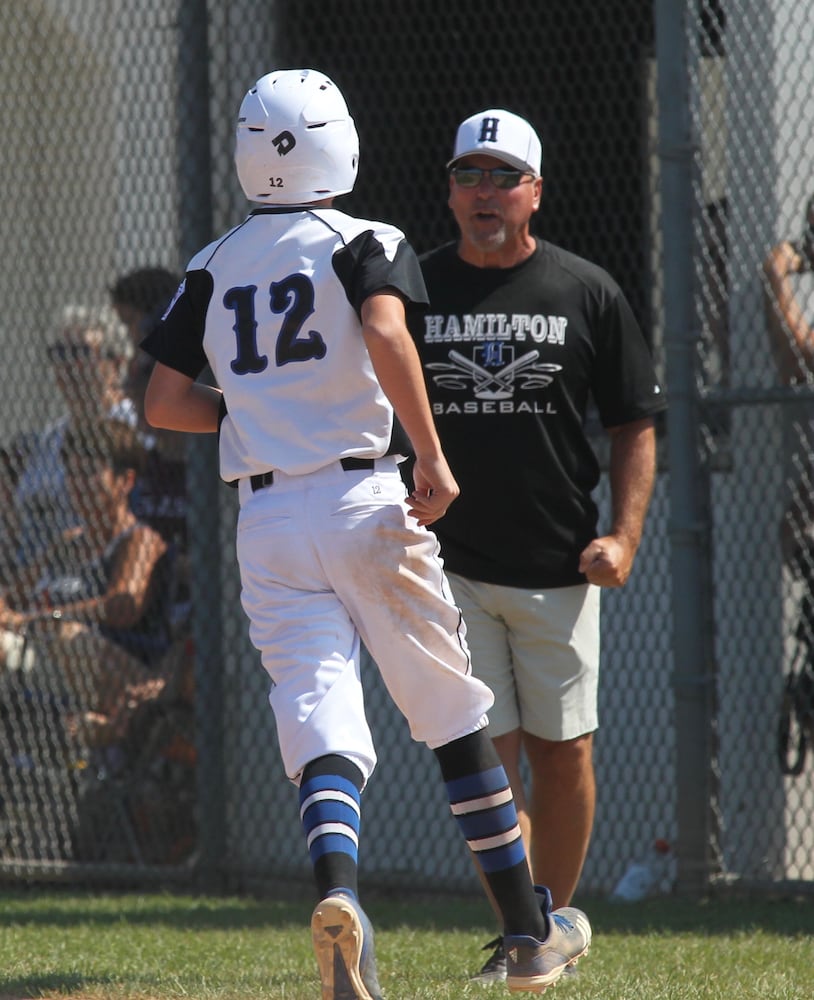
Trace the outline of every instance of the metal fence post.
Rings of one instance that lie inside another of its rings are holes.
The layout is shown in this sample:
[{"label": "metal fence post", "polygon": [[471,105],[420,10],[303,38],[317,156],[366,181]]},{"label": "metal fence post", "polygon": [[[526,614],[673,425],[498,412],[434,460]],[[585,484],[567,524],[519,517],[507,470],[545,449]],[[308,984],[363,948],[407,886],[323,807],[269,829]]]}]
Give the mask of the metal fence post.
[{"label": "metal fence post", "polygon": [[677,756],[678,891],[699,892],[708,884],[715,836],[712,823],[715,794],[715,669],[713,651],[708,503],[709,477],[700,442],[700,421],[694,364],[697,321],[693,298],[693,173],[696,150],[693,139],[691,97],[693,48],[688,35],[687,16],[694,22],[694,3],[655,0],[658,114],[662,213],[666,363],[669,399],[667,452],[669,464],[671,516],[670,533],[673,586],[673,636],[675,716]]},{"label": "metal fence post", "polygon": [[[190,561],[193,633],[195,651],[198,835],[198,874],[205,888],[217,888],[225,843],[223,751],[222,642],[219,527],[220,521],[217,443],[214,435],[190,435],[188,443],[188,514],[190,529]],[[213,226],[208,23],[207,0],[180,0],[178,11],[178,163],[180,199],[180,249],[184,263],[211,239]]]}]

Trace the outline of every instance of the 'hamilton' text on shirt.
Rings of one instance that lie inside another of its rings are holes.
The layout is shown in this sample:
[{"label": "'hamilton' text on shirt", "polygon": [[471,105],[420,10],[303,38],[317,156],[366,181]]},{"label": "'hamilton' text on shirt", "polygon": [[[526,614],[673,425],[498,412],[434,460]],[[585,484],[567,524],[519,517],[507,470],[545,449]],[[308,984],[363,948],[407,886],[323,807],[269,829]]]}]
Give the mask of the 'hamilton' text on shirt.
[{"label": "'hamilton' text on shirt", "polygon": [[510,340],[523,341],[529,338],[536,343],[565,344],[566,317],[522,314],[486,313],[471,315],[425,315],[425,343],[435,343]]}]

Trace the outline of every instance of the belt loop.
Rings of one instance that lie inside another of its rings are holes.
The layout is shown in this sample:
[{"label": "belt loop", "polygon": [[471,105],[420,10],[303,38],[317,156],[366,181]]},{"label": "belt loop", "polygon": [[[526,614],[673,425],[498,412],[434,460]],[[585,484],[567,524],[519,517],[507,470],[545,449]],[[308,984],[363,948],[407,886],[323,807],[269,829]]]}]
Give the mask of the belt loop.
[{"label": "belt loop", "polygon": [[256,492],[265,487],[272,485],[274,480],[274,475],[273,471],[260,474],[255,474],[250,477],[250,483],[252,492]]}]

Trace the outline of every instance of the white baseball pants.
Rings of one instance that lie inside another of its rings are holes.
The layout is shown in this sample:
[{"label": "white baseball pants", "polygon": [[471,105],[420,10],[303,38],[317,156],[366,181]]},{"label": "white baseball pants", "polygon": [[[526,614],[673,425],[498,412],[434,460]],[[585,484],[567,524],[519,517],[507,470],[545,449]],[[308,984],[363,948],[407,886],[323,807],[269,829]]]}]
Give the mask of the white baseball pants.
[{"label": "white baseball pants", "polygon": [[338,462],[303,477],[274,472],[274,483],[253,493],[249,480],[241,481],[237,547],[242,586],[241,602],[250,620],[250,636],[273,683],[270,694],[285,771],[295,784],[307,762],[326,754],[340,754],[354,760],[368,779],[377,760],[365,714],[359,666],[361,637],[377,665],[391,697],[408,722],[413,739],[435,748],[482,728],[493,699],[491,690],[472,675],[463,621],[446,580],[435,534],[418,526],[405,505],[406,491],[393,458],[378,459],[374,470],[345,471]]}]

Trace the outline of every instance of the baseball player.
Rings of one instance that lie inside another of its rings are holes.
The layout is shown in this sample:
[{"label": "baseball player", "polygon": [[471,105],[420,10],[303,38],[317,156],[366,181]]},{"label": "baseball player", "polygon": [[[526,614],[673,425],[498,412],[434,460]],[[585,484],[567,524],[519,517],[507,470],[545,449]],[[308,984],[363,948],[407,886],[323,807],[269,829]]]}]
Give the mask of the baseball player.
[{"label": "baseball player", "polygon": [[[194,432],[219,432],[221,476],[239,490],[237,553],[250,635],[272,680],[270,696],[286,773],[299,789],[300,813],[319,896],[311,923],[324,1000],[376,1000],[380,997],[371,926],[358,901],[357,862],[361,793],[376,763],[359,676],[360,637],[369,648],[415,739],[426,743],[437,755],[453,812],[471,849],[478,857],[504,918],[511,990],[541,993],[587,950],[591,931],[584,914],[551,914],[548,892],[532,886],[509,785],[485,728],[493,694],[472,675],[460,612],[451,599],[431,526],[459,493],[439,445],[415,349],[405,323],[405,305],[427,302],[416,256],[400,231],[386,224],[353,218],[332,207],[334,198],[353,189],[358,165],[358,136],[343,97],[333,82],[317,70],[286,70],[262,76],[243,98],[237,126],[236,168],[244,192],[257,206],[243,222],[192,257],[174,303],[142,345],[157,361],[146,394],[146,415],[152,425]],[[415,452],[415,491],[407,495],[397,468],[394,411]],[[208,361],[219,388],[195,382]]]}]

